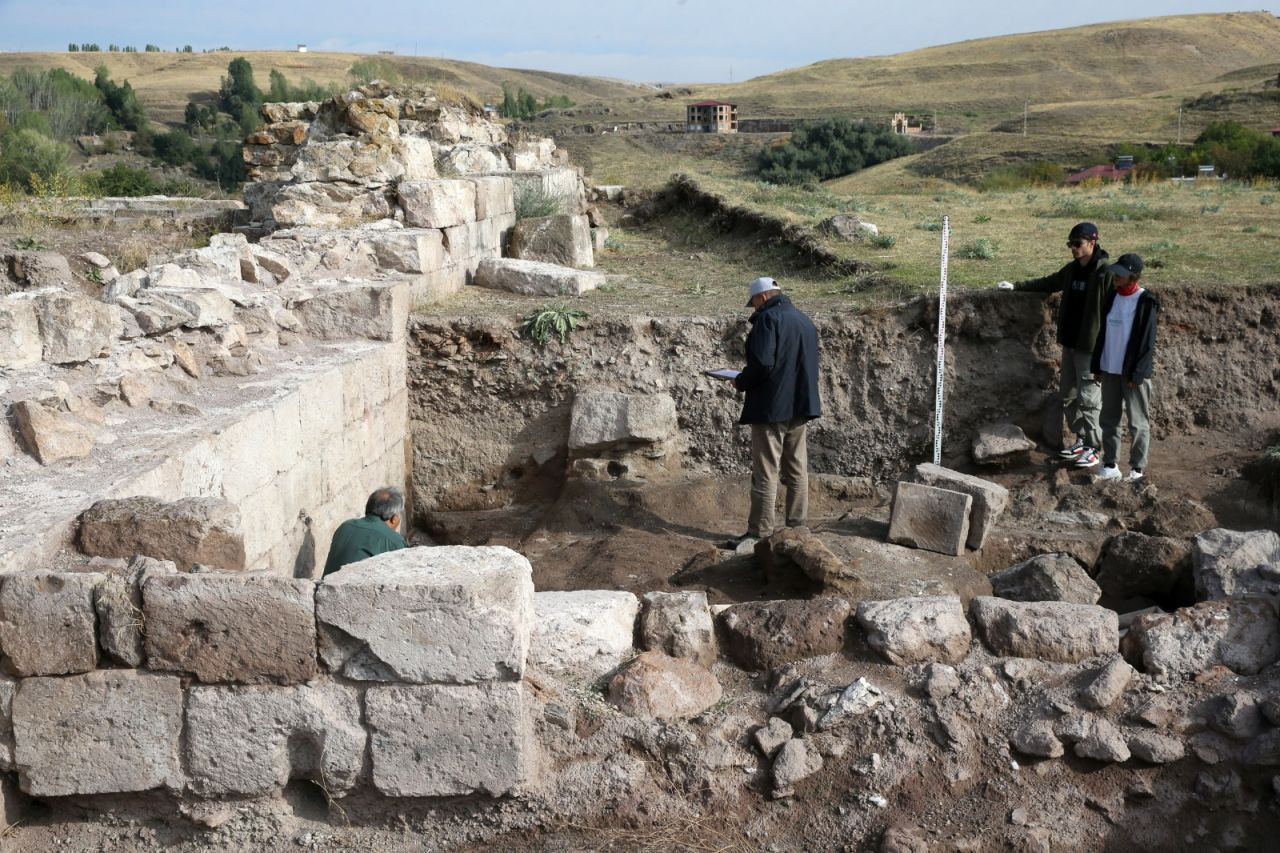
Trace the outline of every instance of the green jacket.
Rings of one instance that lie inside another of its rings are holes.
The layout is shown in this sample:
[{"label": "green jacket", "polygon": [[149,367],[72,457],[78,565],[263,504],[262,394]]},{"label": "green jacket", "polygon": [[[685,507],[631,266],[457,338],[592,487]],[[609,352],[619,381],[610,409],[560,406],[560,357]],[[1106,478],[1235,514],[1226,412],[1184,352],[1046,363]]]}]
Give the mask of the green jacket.
[{"label": "green jacket", "polygon": [[334,533],[323,575],[331,574],[352,563],[383,553],[406,548],[406,543],[400,534],[388,526],[385,521],[375,515],[367,515],[362,518],[348,520],[342,523]]},{"label": "green jacket", "polygon": [[1103,302],[1114,289],[1113,277],[1109,270],[1109,254],[1099,245],[1085,270],[1086,282],[1083,311],[1076,336],[1070,337],[1069,330],[1074,325],[1066,315],[1069,303],[1068,292],[1073,282],[1078,278],[1074,259],[1056,272],[1044,277],[1014,283],[1014,290],[1045,293],[1060,292],[1063,296],[1060,306],[1058,320],[1058,341],[1061,345],[1092,353],[1101,327]]}]

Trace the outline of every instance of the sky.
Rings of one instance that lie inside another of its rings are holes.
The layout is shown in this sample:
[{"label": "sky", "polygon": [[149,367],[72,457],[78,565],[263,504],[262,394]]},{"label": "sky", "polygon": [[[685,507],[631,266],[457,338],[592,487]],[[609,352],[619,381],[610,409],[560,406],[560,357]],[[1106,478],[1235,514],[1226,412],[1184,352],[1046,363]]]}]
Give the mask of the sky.
[{"label": "sky", "polygon": [[730,82],[831,58],[882,55],[969,39],[1160,15],[1242,11],[1236,2],[1151,0],[1137,2],[972,0],[966,3],[913,0],[879,3],[832,0],[655,0],[621,3],[604,0],[481,0],[475,3],[401,0],[0,0],[0,51],[62,51],[69,42],[143,46],[151,42],[168,51],[189,43],[196,50],[226,46],[236,50],[292,49],[300,42],[315,50],[435,56],[493,65],[655,82]]}]

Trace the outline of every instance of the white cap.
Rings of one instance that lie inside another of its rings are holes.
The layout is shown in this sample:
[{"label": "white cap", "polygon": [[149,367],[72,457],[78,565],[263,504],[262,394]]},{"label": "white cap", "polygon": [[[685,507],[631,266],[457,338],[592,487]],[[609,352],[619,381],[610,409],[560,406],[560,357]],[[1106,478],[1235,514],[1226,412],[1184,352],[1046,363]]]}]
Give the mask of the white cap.
[{"label": "white cap", "polygon": [[751,300],[757,295],[780,289],[777,283],[773,278],[767,277],[759,277],[752,281],[749,286],[749,295],[747,307],[751,307]]}]

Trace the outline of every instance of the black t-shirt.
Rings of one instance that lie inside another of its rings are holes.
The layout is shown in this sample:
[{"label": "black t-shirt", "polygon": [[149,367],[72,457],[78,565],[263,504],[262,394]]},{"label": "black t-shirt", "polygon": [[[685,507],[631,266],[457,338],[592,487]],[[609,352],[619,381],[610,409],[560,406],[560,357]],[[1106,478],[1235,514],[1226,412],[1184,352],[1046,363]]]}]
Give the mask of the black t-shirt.
[{"label": "black t-shirt", "polygon": [[1065,344],[1069,341],[1072,346],[1079,336],[1086,304],[1086,294],[1090,272],[1094,262],[1091,257],[1089,264],[1083,268],[1077,265],[1073,268],[1073,279],[1063,295],[1064,305],[1060,318],[1059,341]]}]

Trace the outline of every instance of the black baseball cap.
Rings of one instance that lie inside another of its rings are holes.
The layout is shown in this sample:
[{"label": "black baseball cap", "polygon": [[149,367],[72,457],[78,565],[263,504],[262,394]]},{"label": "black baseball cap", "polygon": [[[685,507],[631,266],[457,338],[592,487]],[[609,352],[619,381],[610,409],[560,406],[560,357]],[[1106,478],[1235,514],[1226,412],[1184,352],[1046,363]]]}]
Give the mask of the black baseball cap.
[{"label": "black baseball cap", "polygon": [[1115,276],[1130,277],[1138,276],[1142,272],[1144,264],[1142,259],[1139,255],[1131,253],[1127,253],[1120,256],[1115,263],[1109,267],[1109,271]]},{"label": "black baseball cap", "polygon": [[1071,229],[1068,239],[1071,240],[1080,239],[1097,241],[1099,233],[1095,224],[1088,222],[1082,222],[1077,224]]}]

